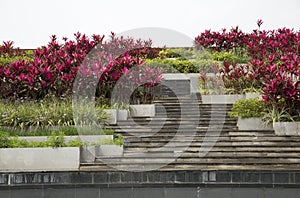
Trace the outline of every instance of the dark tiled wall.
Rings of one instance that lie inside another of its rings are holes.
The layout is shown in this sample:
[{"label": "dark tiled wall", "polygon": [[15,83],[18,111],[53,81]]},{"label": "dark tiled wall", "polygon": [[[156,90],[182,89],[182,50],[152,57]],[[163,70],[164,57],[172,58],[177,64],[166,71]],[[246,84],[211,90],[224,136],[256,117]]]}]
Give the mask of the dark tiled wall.
[{"label": "dark tiled wall", "polygon": [[282,185],[291,186],[300,185],[300,171],[287,171],[289,172],[281,171],[162,171],[140,172],[132,172],[110,171],[106,172],[103,171],[99,172],[47,172],[25,173],[0,173],[0,186],[15,186],[22,185],[20,186],[33,185],[57,185],[61,184],[68,185],[80,184],[119,185],[125,186],[144,185],[148,186],[149,185],[163,184],[170,185],[212,185],[250,185],[264,186],[271,185]]}]

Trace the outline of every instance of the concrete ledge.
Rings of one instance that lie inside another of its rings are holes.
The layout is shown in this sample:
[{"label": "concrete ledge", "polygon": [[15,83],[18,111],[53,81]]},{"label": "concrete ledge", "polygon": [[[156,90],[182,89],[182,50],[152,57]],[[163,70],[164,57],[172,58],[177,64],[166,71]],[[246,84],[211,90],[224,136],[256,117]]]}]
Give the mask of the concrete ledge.
[{"label": "concrete ledge", "polygon": [[273,125],[274,130],[276,135],[282,136],[286,135],[287,136],[299,136],[300,134],[300,122],[274,122]]},{"label": "concrete ledge", "polygon": [[94,162],[96,157],[119,157],[123,156],[123,146],[113,145],[101,145],[97,146],[84,146],[80,148],[80,162],[85,163],[90,163]]},{"label": "concrete ledge", "polygon": [[262,98],[262,95],[257,93],[246,93],[245,96],[246,99],[255,98]]},{"label": "concrete ledge", "polygon": [[114,157],[118,156],[119,157],[123,156],[123,146],[115,145],[99,145],[101,146],[96,146],[95,151],[96,158],[97,157],[106,157],[104,156],[110,157]]},{"label": "concrete ledge", "polygon": [[232,104],[238,100],[241,99],[245,99],[245,95],[241,94],[237,94],[239,95],[203,95],[201,96],[203,105],[204,104]]},{"label": "concrete ledge", "polygon": [[273,129],[272,125],[267,125],[263,122],[261,118],[243,118],[239,117],[237,123],[238,129],[241,130],[273,130]]},{"label": "concrete ledge", "polygon": [[179,73],[163,73],[162,76],[164,80],[190,80],[189,76],[187,74]]},{"label": "concrete ledge", "polygon": [[127,120],[128,116],[128,111],[126,110],[110,109],[106,109],[108,110],[104,110],[109,116],[108,120],[109,124],[117,124],[118,121],[123,120]]},{"label": "concrete ledge", "polygon": [[75,147],[66,147],[62,148],[10,148],[0,149],[0,172],[9,172],[32,171],[52,171],[77,170],[79,169],[80,161],[79,156],[80,158],[79,148]]},{"label": "concrete ledge", "polygon": [[141,105],[130,105],[130,113],[131,117],[154,117],[155,115],[155,104],[143,104]]}]

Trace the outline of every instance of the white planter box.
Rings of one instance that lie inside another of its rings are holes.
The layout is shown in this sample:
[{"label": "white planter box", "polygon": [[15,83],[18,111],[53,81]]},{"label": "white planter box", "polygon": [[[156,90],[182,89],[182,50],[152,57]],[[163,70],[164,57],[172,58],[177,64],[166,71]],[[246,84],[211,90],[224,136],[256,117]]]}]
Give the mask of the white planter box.
[{"label": "white planter box", "polygon": [[262,95],[257,93],[246,93],[245,95],[246,99],[255,98],[262,98]]},{"label": "white planter box", "polygon": [[84,147],[80,147],[80,162],[87,163],[91,163],[95,162],[95,155],[96,157],[95,150],[95,146],[82,146]]},{"label": "white planter box", "polygon": [[272,125],[267,125],[263,122],[261,118],[243,118],[239,117],[238,120],[237,125],[239,130],[273,130],[273,129]]},{"label": "white planter box", "polygon": [[274,122],[273,125],[274,130],[276,135],[280,135],[280,136],[284,135],[289,136],[295,136],[300,135],[300,122]]},{"label": "white planter box", "polygon": [[128,119],[128,111],[126,110],[117,110],[117,121],[126,120]]},{"label": "white planter box", "polygon": [[245,99],[245,95],[241,94],[237,94],[239,95],[203,95],[201,96],[203,105],[204,104],[232,104],[238,100],[241,99]]},{"label": "white planter box", "polygon": [[122,120],[127,120],[128,116],[128,111],[126,110],[109,109],[108,109],[106,110],[104,110],[109,116],[108,120],[109,124],[117,124],[117,121]]},{"label": "white planter box", "polygon": [[99,145],[101,146],[96,146],[95,149],[95,156],[100,157],[112,157],[123,156],[123,146],[113,145]]},{"label": "white planter box", "polygon": [[0,149],[0,171],[5,172],[35,171],[54,171],[79,170],[80,160],[80,153],[78,147],[65,147],[63,148],[6,148]]},{"label": "white planter box", "polygon": [[155,104],[143,104],[141,105],[130,105],[130,111],[131,117],[154,117],[155,115]]}]

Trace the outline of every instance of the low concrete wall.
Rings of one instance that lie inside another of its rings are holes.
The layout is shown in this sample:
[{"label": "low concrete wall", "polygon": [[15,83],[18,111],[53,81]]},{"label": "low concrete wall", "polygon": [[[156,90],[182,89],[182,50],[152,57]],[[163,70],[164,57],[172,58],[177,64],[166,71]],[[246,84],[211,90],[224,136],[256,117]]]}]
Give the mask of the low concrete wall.
[{"label": "low concrete wall", "polygon": [[239,95],[202,95],[201,97],[203,105],[204,104],[232,104],[238,100],[241,99],[245,99],[245,95],[241,95],[243,94]]},{"label": "low concrete wall", "polygon": [[109,124],[117,124],[118,121],[123,120],[127,120],[128,116],[128,111],[126,110],[110,109],[106,109],[108,110],[104,110],[109,116],[108,120]]},{"label": "low concrete wall", "polygon": [[51,171],[78,170],[80,163],[80,155],[79,148],[75,147],[66,147],[62,148],[8,148],[0,149],[0,172],[11,172],[34,171]]},{"label": "low concrete wall", "polygon": [[237,123],[238,129],[241,130],[273,130],[273,129],[272,125],[266,125],[262,120],[262,118],[243,118],[239,117]]},{"label": "low concrete wall", "polygon": [[155,115],[155,104],[143,104],[141,105],[130,105],[130,113],[131,117],[154,117]]},{"label": "low concrete wall", "polygon": [[273,125],[274,130],[276,135],[283,136],[287,135],[288,136],[300,136],[300,122],[274,122]]},{"label": "low concrete wall", "polygon": [[80,161],[84,163],[90,163],[94,162],[96,157],[119,157],[123,156],[123,146],[113,145],[101,145],[97,146],[84,146],[80,148]]},{"label": "low concrete wall", "polygon": [[95,155],[100,157],[103,156],[101,157],[108,156],[110,157],[115,156],[113,157],[119,156],[117,157],[123,156],[123,146],[113,145],[99,145],[101,146],[96,146],[96,148]]}]

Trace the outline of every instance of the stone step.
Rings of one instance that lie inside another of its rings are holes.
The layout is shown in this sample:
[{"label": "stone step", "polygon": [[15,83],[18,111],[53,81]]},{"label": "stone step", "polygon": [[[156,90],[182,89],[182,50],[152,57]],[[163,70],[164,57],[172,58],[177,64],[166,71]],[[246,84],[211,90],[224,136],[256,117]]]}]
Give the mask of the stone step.
[{"label": "stone step", "polygon": [[[190,115],[186,114],[183,116],[182,117],[180,113],[174,114],[176,113],[170,114],[165,114],[159,113],[161,114],[156,114],[155,117],[151,118],[145,118],[145,120],[150,119],[163,119],[161,118],[170,119],[226,119],[232,118],[229,115],[225,114],[208,114],[206,115],[200,114],[200,116],[198,115]],[[136,119],[135,117],[134,119]],[[138,117],[137,119],[139,119]]]},{"label": "stone step", "polygon": [[[255,146],[257,145],[266,147],[267,146],[282,146],[282,145],[287,142],[279,142],[281,143],[275,142],[250,142],[252,141],[246,142],[235,142],[225,141],[219,142],[216,140],[211,139],[209,140],[205,140],[205,142],[199,141],[192,141],[186,140],[178,141],[174,140],[158,142],[154,141],[150,141],[146,142],[147,141],[141,142],[126,142],[124,146],[128,149],[133,148],[131,147],[137,148],[141,148],[145,150],[149,148],[167,147],[178,148],[182,148],[187,146],[192,147],[200,147],[206,145],[204,144],[215,146],[222,146],[224,147],[229,146],[244,147]],[[292,147],[296,147],[300,145],[299,141],[298,143],[295,142],[291,143],[289,142],[287,146]],[[185,150],[189,150],[188,148]]]},{"label": "stone step", "polygon": [[[132,140],[140,141],[144,141],[144,139],[145,137],[147,141],[147,138],[151,138],[154,140],[158,139],[162,139],[163,140],[173,138],[176,134],[176,137],[181,138],[188,138],[192,137],[196,139],[201,138],[207,137],[208,138],[218,138],[218,137],[222,138],[235,139],[235,138],[242,139],[242,140],[247,139],[251,140],[251,138],[257,139],[256,138],[258,137],[266,140],[270,140],[277,141],[275,140],[282,138],[273,135],[271,134],[263,134],[263,133],[256,136],[251,135],[237,136],[232,136],[228,137],[228,132],[227,134],[223,132],[221,133],[209,133],[211,132],[205,133],[201,133],[197,132],[195,133],[167,133],[157,133],[152,136],[136,136],[138,137],[132,136],[127,136],[126,139],[128,142]],[[289,141],[291,140],[287,140],[285,141]],[[295,139],[297,139],[296,136]]]},{"label": "stone step", "polygon": [[248,165],[242,164],[205,164],[197,164],[196,166],[192,164],[178,164],[174,165],[174,164],[163,165],[159,167],[157,165],[149,164],[145,164],[142,166],[138,164],[131,164],[125,165],[121,164],[119,165],[115,165],[112,167],[106,164],[83,163],[82,163],[79,170],[86,171],[99,171],[99,170],[103,171],[118,170],[141,171],[155,170],[159,169],[161,171],[173,171],[184,170],[188,171],[199,170],[207,171],[216,170],[220,171],[225,170],[242,170],[240,171],[247,170],[255,170],[255,171],[259,170],[263,171],[264,170],[270,171],[271,170],[283,171],[290,170],[300,170],[300,164],[246,164]]},{"label": "stone step", "polygon": [[[265,153],[280,152],[284,153],[285,152],[300,152],[300,148],[298,147],[278,147],[274,146],[266,147],[240,147],[230,146],[226,147],[216,145],[209,149],[209,152],[243,152],[241,151],[248,152],[260,152]],[[189,147],[188,149],[172,147],[154,148],[143,149],[139,148],[126,148],[125,151],[126,153],[131,152],[138,153],[136,152],[155,153],[159,153],[179,151],[183,151],[186,153],[199,153],[200,149],[204,149],[206,148],[203,144],[203,147]]]},{"label": "stone step", "polygon": [[195,108],[191,108],[193,109],[165,109],[157,110],[156,109],[155,114],[159,114],[168,113],[168,114],[173,113],[185,114],[194,115],[198,115],[215,114],[227,114],[231,111],[227,111],[223,110],[225,111],[215,110],[198,110]]},{"label": "stone step", "polygon": [[232,106],[223,105],[225,106],[219,105],[208,105],[196,103],[159,103],[155,106],[157,109],[162,108],[176,108],[174,109],[181,107],[181,108],[185,108],[198,107],[200,109],[218,109],[222,110],[226,109],[231,110],[232,108]]},{"label": "stone step", "polygon": [[196,127],[198,123],[198,125],[236,125],[238,121],[234,120],[224,120],[226,119],[221,120],[217,120],[211,119],[212,120],[207,119],[203,120],[195,120],[194,118],[194,122],[184,119],[183,119],[179,121],[173,121],[153,120],[149,121],[143,120],[138,120],[122,121],[118,122],[118,126],[122,127],[125,126],[131,127],[134,123],[134,126],[139,125],[145,125],[150,126],[156,128],[156,126],[163,126],[161,125],[168,126],[175,126],[184,125],[194,127]]},{"label": "stone step", "polygon": [[177,120],[179,121],[174,120],[160,119],[162,118],[158,119],[153,119],[149,120],[139,119],[131,119],[117,122],[119,126],[124,126],[128,124],[130,124],[134,121],[135,123],[146,124],[150,124],[154,126],[158,124],[172,125],[176,125],[181,124],[191,125],[195,126],[194,122],[193,121],[185,120]]},{"label": "stone step", "polygon": [[182,119],[181,117],[177,118],[173,118],[169,117],[170,118],[160,117],[154,117],[140,118],[142,117],[135,118],[131,118],[131,117],[124,121],[120,121],[117,123],[123,123],[127,121],[128,122],[132,121],[139,122],[147,122],[154,121],[152,122],[159,121],[168,121],[172,122],[173,121],[177,122],[186,121],[194,122],[194,120],[201,121],[205,121],[209,120],[209,121],[213,119],[213,121],[233,121],[237,122],[237,120],[236,118],[232,118],[228,116],[226,117],[221,117],[223,116],[217,117],[200,117],[196,116],[192,117],[192,116],[188,118],[191,120],[187,120],[183,117]]},{"label": "stone step", "polygon": [[[246,164],[300,164],[300,159],[299,157],[273,158],[267,158],[265,159],[260,157],[246,158],[239,158],[235,159],[229,158],[212,158],[206,157],[208,158],[179,158],[175,159],[171,158],[168,160],[172,163],[169,164],[189,164],[193,165],[204,164],[224,164],[222,165],[229,164],[239,164],[237,165]],[[167,158],[129,158],[131,157],[126,158],[124,157],[120,158],[116,157],[117,158],[110,158],[108,161],[106,158],[105,162],[110,164],[111,165],[115,165],[124,164],[128,165],[133,164],[138,164],[142,165],[149,164],[153,164],[157,165],[162,164],[166,165],[167,160],[165,159]],[[100,159],[96,159],[94,163],[102,163],[104,162]]]},{"label": "stone step", "polygon": [[[216,152],[210,151],[212,152],[208,152],[205,156],[202,157],[209,158],[239,158],[243,157],[250,158],[248,157],[267,158],[300,158],[300,151],[293,152],[289,151],[282,153],[284,152],[277,152],[275,151],[271,153],[267,153],[254,151],[250,152],[241,151],[241,152],[237,151],[221,152],[216,151]],[[134,158],[170,158],[174,157],[187,158],[200,158],[199,156],[199,152],[191,152],[187,153],[187,152],[182,153],[178,152],[155,152],[149,153],[129,152],[125,152],[123,157]]]},{"label": "stone step", "polygon": [[[228,147],[300,147],[300,142],[277,142],[261,141],[257,142],[253,141],[244,141],[234,142],[236,141],[230,142],[223,142],[215,141],[212,139],[208,140],[206,140],[205,143],[201,142],[191,142],[189,147],[198,147],[198,148],[206,146]],[[149,149],[164,146],[164,148],[172,148],[175,150],[179,149],[186,146],[189,142],[179,141],[175,141],[173,142],[169,142],[166,146],[166,142],[147,142],[149,143],[144,142],[143,144],[137,143],[129,143],[125,145],[126,149],[135,148]]]},{"label": "stone step", "polygon": [[199,111],[194,109],[190,110],[182,109],[184,110],[167,110],[157,111],[156,110],[155,115],[168,115],[172,114],[183,115],[191,115],[195,116],[210,115],[227,115],[229,111],[217,111],[219,110],[213,111]]},{"label": "stone step", "polygon": [[[277,142],[300,142],[300,139],[296,137],[286,138],[278,137],[274,136],[262,137],[256,138],[258,137],[241,137],[215,136],[211,137],[205,136],[197,136],[197,134],[194,136],[186,136],[182,135],[176,136],[179,139],[175,141],[186,141],[193,140],[193,142],[201,141],[202,142],[204,138],[207,138],[211,140],[216,140],[220,142],[226,141],[227,142],[235,142],[233,141],[240,142],[238,141],[244,142],[248,141],[253,142],[264,142],[268,141]],[[174,137],[175,136],[171,136],[167,137],[162,135],[158,136],[154,135],[155,136],[147,137],[138,137],[140,138],[128,137],[125,142],[132,143],[139,143],[158,142],[165,142],[171,140],[169,139]]]},{"label": "stone step", "polygon": [[[182,133],[187,134],[192,132],[193,133],[198,132],[198,129],[192,128],[186,128],[185,126],[181,126],[181,128],[180,129],[176,128],[153,128],[148,127],[142,128],[135,128],[137,127],[131,128],[127,128],[115,129],[115,133],[135,133],[140,135],[154,132],[158,132],[159,129],[159,133],[166,135],[170,135],[177,133]],[[236,127],[232,126],[228,125],[230,126],[224,125],[223,127],[222,125],[218,126],[211,126],[213,125],[209,126],[211,129],[212,131],[213,129],[215,130],[219,129],[220,131],[224,129],[231,130],[236,130]],[[199,127],[199,130],[207,130],[208,127]]]},{"label": "stone step", "polygon": [[204,104],[197,102],[193,101],[187,102],[182,102],[176,101],[178,102],[168,102],[154,103],[156,108],[163,108],[161,107],[170,108],[174,107],[172,108],[185,107],[187,108],[192,107],[198,107],[204,109],[232,109],[233,105],[231,104]]}]

